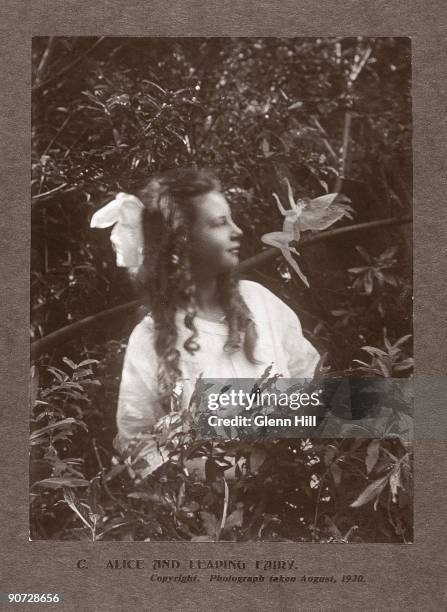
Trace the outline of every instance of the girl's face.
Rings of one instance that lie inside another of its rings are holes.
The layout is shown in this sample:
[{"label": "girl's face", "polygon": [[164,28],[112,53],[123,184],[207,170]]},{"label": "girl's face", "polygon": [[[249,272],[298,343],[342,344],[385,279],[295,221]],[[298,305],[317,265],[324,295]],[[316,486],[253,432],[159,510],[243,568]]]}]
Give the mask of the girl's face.
[{"label": "girl's face", "polygon": [[214,276],[237,266],[239,262],[240,239],[243,232],[233,221],[230,208],[226,199],[223,194],[217,191],[212,191],[195,199],[195,222],[191,234],[191,261],[194,273],[201,276]]}]

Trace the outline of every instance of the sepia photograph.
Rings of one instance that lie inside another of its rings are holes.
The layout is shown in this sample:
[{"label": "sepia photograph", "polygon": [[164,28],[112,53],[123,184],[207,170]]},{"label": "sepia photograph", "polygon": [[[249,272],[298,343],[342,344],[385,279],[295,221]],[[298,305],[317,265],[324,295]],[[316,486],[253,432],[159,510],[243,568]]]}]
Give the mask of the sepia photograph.
[{"label": "sepia photograph", "polygon": [[31,354],[30,457],[30,539],[56,541],[374,543],[409,544],[413,542],[413,433],[412,51],[409,37],[66,37],[33,37],[32,52],[30,350]]}]

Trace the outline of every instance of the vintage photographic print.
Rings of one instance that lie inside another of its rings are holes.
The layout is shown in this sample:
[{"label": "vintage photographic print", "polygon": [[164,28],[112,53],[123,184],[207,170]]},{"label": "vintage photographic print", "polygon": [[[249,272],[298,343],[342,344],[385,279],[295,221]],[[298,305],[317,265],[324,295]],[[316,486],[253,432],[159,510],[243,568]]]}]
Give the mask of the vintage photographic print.
[{"label": "vintage photographic print", "polygon": [[30,482],[30,539],[39,540],[226,542],[413,543],[412,340],[412,166],[411,41],[404,37],[241,38],[73,37],[33,37],[32,54],[32,178]]}]

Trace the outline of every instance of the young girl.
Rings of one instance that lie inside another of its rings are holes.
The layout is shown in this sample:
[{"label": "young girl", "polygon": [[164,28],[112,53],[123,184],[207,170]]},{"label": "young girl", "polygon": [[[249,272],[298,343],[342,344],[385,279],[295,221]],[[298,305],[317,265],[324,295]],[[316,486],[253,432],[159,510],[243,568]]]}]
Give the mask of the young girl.
[{"label": "young girl", "polygon": [[116,222],[112,237],[118,256],[118,264],[133,267],[150,312],[135,328],[130,336],[124,362],[117,412],[118,446],[123,451],[135,437],[147,437],[147,444],[142,452],[151,472],[164,462],[151,438],[151,431],[158,420],[170,411],[172,394],[177,382],[182,384],[181,407],[187,407],[197,379],[201,375],[206,378],[259,378],[268,365],[273,365],[272,371],[285,377],[312,378],[319,358],[318,351],[304,338],[298,316],[275,295],[259,284],[248,280],[238,280],[236,273],[242,232],[232,218],[230,208],[216,177],[205,170],[182,169],[169,172],[151,180],[135,197],[123,193],[92,218],[92,225],[101,228]]}]

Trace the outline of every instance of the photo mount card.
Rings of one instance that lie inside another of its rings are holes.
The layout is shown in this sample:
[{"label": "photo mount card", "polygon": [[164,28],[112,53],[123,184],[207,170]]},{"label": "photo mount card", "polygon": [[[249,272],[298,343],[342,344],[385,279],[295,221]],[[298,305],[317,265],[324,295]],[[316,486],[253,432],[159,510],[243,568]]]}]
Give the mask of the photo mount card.
[{"label": "photo mount card", "polygon": [[[150,587],[146,592],[160,599],[159,607],[165,605],[166,609],[174,609],[165,599],[166,587],[167,583],[182,588],[189,582],[198,582],[194,586],[187,584],[192,595],[192,589],[197,588],[199,592],[205,595],[205,601],[210,601],[213,596],[213,589],[217,588],[219,593],[224,584],[228,588],[230,584],[241,585],[237,588],[244,588],[245,592],[242,597],[242,601],[246,598],[247,606],[259,597],[256,607],[262,608],[261,602],[265,597],[265,592],[261,592],[267,581],[270,588],[282,588],[278,584],[288,584],[289,593],[284,596],[292,602],[298,593],[303,597],[303,601],[311,602],[309,591],[303,593],[303,585],[313,585],[312,589],[318,584],[318,594],[312,593],[312,599],[319,607],[324,608],[334,596],[334,592],[338,595],[341,586],[351,588],[363,588],[363,593],[370,589],[374,592],[392,592],[397,583],[392,581],[392,577],[388,578],[393,588],[385,586],[382,572],[382,578],[373,582],[369,581],[365,571],[356,573],[350,571],[338,573],[333,571],[323,571],[323,565],[320,560],[319,550],[326,550],[330,551],[329,544],[352,544],[352,546],[347,546],[339,553],[339,547],[335,547],[336,552],[332,553],[345,558],[347,566],[352,565],[357,558],[357,563],[365,563],[367,558],[367,551],[372,549],[367,545],[374,542],[349,542],[349,538],[342,539],[345,534],[340,532],[336,525],[329,523],[327,541],[323,543],[321,539],[296,541],[288,542],[277,538],[272,540],[242,541],[232,540],[233,534],[240,527],[244,526],[243,519],[238,515],[232,517],[236,522],[235,528],[231,529],[232,537],[228,538],[228,534],[221,540],[217,540],[217,536],[211,537],[207,540],[177,543],[175,538],[156,541],[157,540],[127,542],[126,538],[107,541],[103,544],[109,548],[113,546],[114,554],[104,554],[101,550],[101,541],[94,542],[94,547],[84,538],[77,539],[69,537],[61,541],[48,537],[31,538],[28,542],[28,536],[24,535],[23,545],[32,551],[34,546],[36,558],[40,557],[39,547],[46,546],[51,546],[53,551],[58,551],[54,558],[62,560],[65,568],[69,567],[70,580],[66,578],[65,583],[75,581],[81,585],[80,589],[86,589],[90,593],[88,585],[90,580],[89,575],[100,581],[100,591],[105,594],[110,588],[111,582],[121,582],[124,586],[129,580],[141,587],[149,577]],[[439,434],[442,429],[442,422],[438,418],[439,428],[433,423],[434,419],[426,417],[422,423],[420,441],[416,436],[416,443],[421,445],[421,458],[428,457],[433,452],[439,451],[441,446],[439,438]],[[75,514],[80,522],[80,530],[76,533],[81,534],[86,529],[90,529],[94,522],[94,512],[86,510],[86,501],[81,497],[73,495],[77,488],[68,486],[68,492],[62,503]],[[422,373],[431,372],[426,377],[425,382],[421,376],[419,389],[431,402],[432,408],[437,408],[436,393],[442,394],[442,380],[431,380],[431,376],[435,377],[432,370],[426,369]],[[416,553],[407,552],[401,553],[395,552],[396,546],[382,548],[385,542],[380,542],[385,560],[390,563],[401,555],[408,556]],[[69,609],[76,604],[76,598],[71,596],[70,601],[59,587],[60,594],[54,589],[54,595],[58,595],[61,604]],[[223,499],[225,499],[225,490],[232,485],[231,480],[222,479],[219,473],[213,482],[216,489],[223,488]],[[399,587],[398,591],[402,602],[409,596],[414,587],[406,589]],[[418,545],[416,530],[415,543],[411,544],[407,541],[401,549],[408,551],[415,550]],[[431,594],[431,601],[442,602],[442,594],[435,591]],[[365,456],[365,467],[366,475],[368,468],[367,463],[368,447],[370,458],[375,445],[369,446],[369,442]],[[124,570],[134,570],[137,577],[133,578],[122,577]],[[20,524],[20,540],[27,531],[27,520]],[[312,564],[319,569],[315,571],[305,571],[301,574],[300,569]],[[42,584],[42,576],[38,570],[37,575],[38,579],[30,579],[33,585]],[[85,552],[80,555],[71,555],[70,550],[74,551],[73,547],[80,547]],[[396,481],[391,485],[389,476],[386,484],[392,496]],[[221,547],[232,552],[222,559]],[[103,451],[97,451],[100,457],[99,461],[103,464],[100,469],[106,469],[104,465],[105,460],[100,454]],[[424,164],[415,168],[416,179]],[[135,602],[136,609],[142,609],[143,602]],[[415,54],[414,48],[416,36],[412,40],[413,58]],[[429,595],[422,591],[418,596],[423,598]],[[233,509],[233,513],[242,509],[236,505]],[[30,576],[35,576],[34,568],[30,568]],[[256,589],[251,593],[247,593],[247,588],[254,589],[256,584]],[[341,537],[339,542],[334,526],[338,531]],[[17,527],[11,538],[17,538]],[[192,580],[185,578],[186,569]],[[203,555],[203,547],[208,547],[207,553]],[[79,363],[72,360],[68,357],[72,364],[79,365]],[[371,484],[374,478],[370,478],[365,481]],[[260,550],[262,554],[252,554],[256,550]],[[362,597],[357,589],[355,597]],[[49,478],[57,478],[56,474],[52,473]],[[418,423],[417,406],[416,407],[416,423]],[[207,517],[201,517],[203,525]],[[311,604],[303,604],[302,610]],[[417,97],[413,88],[413,99]],[[334,480],[339,477],[331,473]],[[374,566],[370,566],[369,577]],[[420,190],[424,185],[422,181],[419,186]],[[387,447],[385,454],[392,451]],[[243,465],[244,469],[249,470],[249,466]],[[114,572],[113,578],[107,572]],[[20,591],[26,594],[22,585]],[[43,599],[33,601],[44,603]],[[309,545],[313,546],[316,550],[309,549]],[[382,609],[390,609],[384,604]],[[136,547],[139,554],[133,553]],[[149,574],[144,576],[145,571],[149,570]],[[100,38],[94,37],[93,43]],[[434,364],[435,371],[439,365]],[[246,473],[245,476],[249,478],[250,474]],[[333,556],[329,551],[326,555]],[[373,360],[368,360],[370,366]],[[72,367],[67,362],[65,366]],[[416,379],[416,394],[418,388]],[[416,508],[416,523],[417,521],[417,506]],[[333,588],[332,594],[328,589]],[[424,455],[424,446],[426,450],[426,455]],[[90,495],[94,497],[94,490]],[[325,584],[326,591],[322,591]],[[221,597],[225,597],[225,593],[222,593]],[[171,554],[170,550],[177,551]],[[31,471],[31,484],[33,476]],[[195,553],[193,548],[187,547],[196,547]],[[241,439],[236,435],[236,440]],[[289,554],[292,549],[294,554]],[[240,36],[241,40],[246,36]],[[37,401],[45,401],[43,398]],[[259,572],[256,576],[253,572]],[[14,590],[11,594],[17,594]],[[52,595],[49,590],[47,594]],[[76,470],[76,466],[71,466]],[[46,479],[41,477],[41,481]],[[243,511],[238,513],[243,515]],[[248,555],[246,551],[251,551]],[[376,572],[378,571],[376,562]],[[371,500],[374,504],[375,499]],[[315,38],[320,34],[316,34]],[[301,259],[297,260],[301,263]],[[57,490],[56,486],[53,490]]]}]

